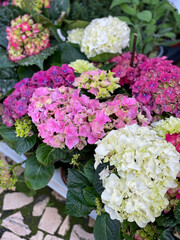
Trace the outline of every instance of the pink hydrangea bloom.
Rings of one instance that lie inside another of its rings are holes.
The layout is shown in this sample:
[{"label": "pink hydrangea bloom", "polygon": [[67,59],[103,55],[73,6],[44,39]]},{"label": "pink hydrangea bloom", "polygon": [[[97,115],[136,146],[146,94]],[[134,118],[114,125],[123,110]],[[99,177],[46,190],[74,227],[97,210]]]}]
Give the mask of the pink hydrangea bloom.
[{"label": "pink hydrangea bloom", "polygon": [[173,114],[180,119],[180,68],[176,66],[172,65],[171,61],[166,60],[166,56],[161,58],[153,58],[146,61],[139,65],[140,72],[138,76],[135,80],[135,83],[130,86],[132,89],[132,94],[136,99],[140,103],[148,109],[151,113],[162,114],[163,112],[167,112]]},{"label": "pink hydrangea bloom", "polygon": [[8,48],[9,59],[15,63],[19,60],[28,56],[34,55],[39,53],[50,46],[50,41],[49,37],[50,33],[48,29],[43,27],[42,24],[38,23],[34,23],[34,22],[29,15],[25,14],[27,15],[17,17],[16,19],[11,21],[11,26],[6,28],[7,37],[8,41]]},{"label": "pink hydrangea bloom", "polygon": [[[42,87],[47,87],[54,88],[64,86],[72,87],[73,80],[75,79],[74,70],[74,69],[65,64],[64,64],[60,67],[56,66],[52,66],[51,68],[46,71],[40,71],[34,74],[32,78],[30,78],[32,79],[26,78],[15,84],[14,88],[15,88],[14,92],[10,95],[4,100],[4,106],[3,121],[8,127],[13,126],[14,122],[18,119],[27,114],[27,109],[30,102],[30,97],[31,99],[32,95],[36,88]],[[56,94],[52,95],[53,99],[57,99],[60,97]],[[42,95],[44,95],[48,93],[45,88],[42,91]],[[43,98],[44,103],[46,103],[50,100],[46,98]],[[57,107],[55,106],[51,105],[52,110]],[[39,118],[39,114],[37,113],[36,117]],[[37,102],[37,106],[41,107],[39,106]],[[70,79],[69,81],[69,77],[70,75]]]},{"label": "pink hydrangea bloom", "polygon": [[5,6],[9,5],[9,0],[3,0],[5,1],[1,0],[0,1],[0,5]]},{"label": "pink hydrangea bloom", "polygon": [[94,144],[97,140],[101,139],[110,131],[115,128],[117,129],[123,127],[127,124],[129,125],[138,122],[146,126],[150,120],[147,116],[143,116],[142,112],[136,100],[122,95],[117,95],[115,99],[111,101],[100,103],[99,100],[91,99],[85,95],[80,94],[80,90],[62,86],[62,87],[54,89],[46,88],[41,87],[35,90],[31,99],[31,102],[28,108],[28,114],[32,119],[38,130],[39,136],[43,138],[43,142],[53,147],[62,148],[66,146],[70,149],[75,148],[82,149],[88,144]]},{"label": "pink hydrangea bloom", "polygon": [[141,64],[148,59],[146,55],[140,54],[135,53],[134,62],[134,67],[131,67],[130,65],[131,57],[131,53],[129,52],[125,52],[127,53],[124,53],[120,56],[113,57],[109,62],[114,62],[117,64],[110,70],[116,74],[113,74],[117,77],[121,78],[120,79],[119,83],[123,86],[125,84],[131,84],[135,82],[136,78],[139,74],[139,69],[138,65]]},{"label": "pink hydrangea bloom", "polygon": [[[36,12],[41,12],[40,9],[44,8],[42,7],[46,8],[50,8],[50,2],[53,0],[36,0],[34,7],[34,10],[38,11]],[[21,8],[22,8],[23,4],[23,0],[12,0],[12,4]]]}]

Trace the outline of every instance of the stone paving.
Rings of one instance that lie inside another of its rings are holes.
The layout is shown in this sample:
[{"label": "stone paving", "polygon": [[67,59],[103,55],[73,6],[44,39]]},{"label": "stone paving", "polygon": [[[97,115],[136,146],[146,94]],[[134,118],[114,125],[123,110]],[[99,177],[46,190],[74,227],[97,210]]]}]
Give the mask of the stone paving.
[{"label": "stone paving", "polygon": [[[15,191],[6,191],[0,188],[0,240],[26,240],[24,239],[33,240],[94,240],[93,233],[94,220],[90,217],[80,218],[71,217],[65,213],[65,199],[57,193],[48,187],[37,191],[29,191],[27,195],[27,186],[22,182],[17,186]],[[20,177],[23,171],[22,168],[19,172]],[[9,159],[5,159],[5,160],[9,162]]]}]

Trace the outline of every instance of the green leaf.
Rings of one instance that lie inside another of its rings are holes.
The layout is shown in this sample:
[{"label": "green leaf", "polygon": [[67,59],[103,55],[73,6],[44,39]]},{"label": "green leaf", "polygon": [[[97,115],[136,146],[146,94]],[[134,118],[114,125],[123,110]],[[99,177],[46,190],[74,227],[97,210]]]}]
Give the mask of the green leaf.
[{"label": "green leaf", "polygon": [[68,191],[66,201],[66,212],[72,216],[80,217],[88,215],[92,210],[94,208],[88,204],[85,199],[83,193],[83,188],[84,188],[88,187],[90,183],[89,182],[87,178],[81,173],[78,171],[74,169],[68,169],[68,183],[67,181]]},{"label": "green leaf", "polygon": [[86,56],[82,53],[81,53],[78,45],[77,44],[67,43],[69,42],[65,42],[60,44],[60,48],[62,52],[61,58],[62,57],[61,61],[64,63],[69,64],[69,63],[77,60],[78,59],[83,59],[87,60]]},{"label": "green leaf", "polygon": [[89,160],[84,167],[84,171],[85,175],[88,179],[90,183],[93,183],[93,178],[95,170],[94,167],[94,160]]},{"label": "green leaf", "polygon": [[109,215],[110,214],[104,213],[102,215],[97,217],[94,228],[94,230],[93,232],[96,240],[119,240],[123,239],[122,235],[120,231],[120,222],[116,220],[112,220]]},{"label": "green leaf", "polygon": [[153,50],[153,45],[151,43],[147,43],[145,46],[144,51],[143,50],[144,54],[147,54]]},{"label": "green leaf", "polygon": [[129,6],[127,5],[129,4],[122,4],[121,7],[122,10],[129,15],[135,16],[136,14],[136,9]]},{"label": "green leaf", "polygon": [[3,96],[7,94],[6,93],[12,89],[17,80],[17,77],[16,68],[3,68],[1,69],[0,70],[0,85],[1,91]]},{"label": "green leaf", "polygon": [[100,68],[101,70],[105,70],[106,71],[112,69],[116,64],[116,62],[112,62],[110,63],[105,65]]},{"label": "green leaf", "polygon": [[36,151],[36,156],[38,161],[42,164],[46,166],[47,166],[51,165],[54,161],[58,159],[61,160],[61,158],[65,159],[66,157],[66,155],[61,149],[53,148],[50,146],[44,143],[40,144],[42,145],[39,145]]},{"label": "green leaf", "polygon": [[87,187],[83,189],[83,194],[86,201],[89,205],[96,206],[96,201],[95,201],[98,196],[94,188],[90,186]]},{"label": "green leaf", "polygon": [[18,181],[16,183],[16,191],[18,192],[22,192],[28,196],[34,196],[36,195],[36,191],[29,188],[25,182],[24,178],[21,174],[19,177],[18,175]]},{"label": "green leaf", "polygon": [[152,18],[152,13],[150,11],[146,10],[140,12],[138,12],[137,15],[138,18],[143,21],[150,22]]},{"label": "green leaf", "polygon": [[178,221],[176,222],[180,224],[180,201],[175,205],[174,213],[175,219]]},{"label": "green leaf", "polygon": [[70,20],[64,19],[64,21],[63,21],[65,26],[64,26],[66,30],[71,30],[77,28],[84,28],[89,25],[89,22],[88,21],[80,20]]},{"label": "green leaf", "polygon": [[0,6],[0,45],[6,48],[8,44],[8,42],[6,38],[6,31],[5,33],[6,27],[11,25],[10,23],[12,19],[14,19],[20,15],[24,13],[22,10],[14,6],[10,5],[6,6],[7,7]]},{"label": "green leaf", "polygon": [[98,194],[99,194],[101,195],[104,190],[104,187],[102,185],[102,181],[100,179],[99,173],[104,169],[106,168],[108,164],[104,163],[106,164],[102,164],[98,165],[97,169],[95,171],[93,181],[93,185]]},{"label": "green leaf", "polygon": [[169,214],[166,214],[162,213],[160,217],[156,218],[156,221],[159,227],[160,226],[167,228],[168,227],[172,227],[176,226],[177,223],[175,219],[174,218],[173,214],[167,213]]},{"label": "green leaf", "polygon": [[5,49],[4,49],[0,47],[0,61],[1,65],[0,63],[0,68],[11,68],[16,66],[16,64],[15,64],[11,61],[8,59],[8,55]]},{"label": "green leaf", "polygon": [[43,66],[44,60],[48,58],[50,56],[58,49],[59,46],[60,45],[55,42],[51,43],[51,46],[44,50],[39,53],[40,54],[30,56],[22,59],[18,61],[18,64],[22,66],[25,66],[36,65],[42,70],[43,70]]},{"label": "green leaf", "polygon": [[104,53],[100,54],[90,58],[91,61],[98,62],[106,62],[110,60],[112,58],[118,55],[118,52],[117,54],[109,53]]},{"label": "green leaf", "polygon": [[53,164],[52,166],[46,167],[38,162],[36,157],[35,154],[26,160],[24,176],[25,177],[25,181],[29,188],[31,188],[35,190],[40,189],[46,186],[50,180],[53,175],[55,169]]},{"label": "green leaf", "polygon": [[159,239],[157,240],[175,240],[174,236],[173,235],[173,228],[167,228],[169,229],[165,229],[162,233]]},{"label": "green leaf", "polygon": [[36,12],[32,14],[32,15],[36,22],[41,23],[43,26],[48,28],[49,27],[53,26],[53,23],[48,19],[50,18],[47,18],[43,15]]},{"label": "green leaf", "polygon": [[4,139],[12,142],[12,141],[16,142],[16,141],[21,138],[18,138],[16,135],[15,128],[13,127],[7,127],[4,123],[0,128],[0,133],[1,135]]},{"label": "green leaf", "polygon": [[50,7],[48,10],[50,19],[54,21],[58,19],[61,15],[62,12],[66,12],[67,15],[70,11],[70,1],[68,0],[53,0],[52,2],[51,0]]},{"label": "green leaf", "polygon": [[39,68],[37,66],[33,66],[29,67],[28,65],[28,67],[24,66],[19,66],[18,69],[18,71],[17,71],[19,79],[21,80],[25,78],[30,78],[34,75],[33,74],[39,71]]},{"label": "green leaf", "polygon": [[125,21],[128,25],[133,25],[133,24],[129,18],[125,16],[118,16],[118,17],[121,21]]},{"label": "green leaf", "polygon": [[131,3],[131,0],[113,0],[111,4],[110,9],[112,9],[114,7],[123,3]]},{"label": "green leaf", "polygon": [[28,151],[36,144],[37,136],[34,134],[33,136],[24,138],[25,137],[19,138],[18,137],[18,141],[17,141],[14,146],[14,150],[20,155],[27,152]]}]

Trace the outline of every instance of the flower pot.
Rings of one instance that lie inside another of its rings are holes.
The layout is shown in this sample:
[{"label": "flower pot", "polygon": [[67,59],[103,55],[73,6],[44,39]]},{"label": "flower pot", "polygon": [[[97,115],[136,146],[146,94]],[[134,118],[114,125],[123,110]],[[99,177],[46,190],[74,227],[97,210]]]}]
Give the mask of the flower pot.
[{"label": "flower pot", "polygon": [[67,177],[68,171],[67,173],[67,168],[63,167],[61,167],[60,170],[61,172],[61,176],[63,181],[67,186]]}]

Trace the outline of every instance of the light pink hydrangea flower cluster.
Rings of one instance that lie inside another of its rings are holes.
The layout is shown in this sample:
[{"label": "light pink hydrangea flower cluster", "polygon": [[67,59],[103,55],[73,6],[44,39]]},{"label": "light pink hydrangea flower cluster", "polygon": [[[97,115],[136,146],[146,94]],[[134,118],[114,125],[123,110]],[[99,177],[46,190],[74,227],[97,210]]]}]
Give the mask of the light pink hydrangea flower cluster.
[{"label": "light pink hydrangea flower cluster", "polygon": [[130,52],[126,52],[119,56],[114,57],[109,61],[110,63],[114,62],[117,64],[110,70],[115,73],[115,76],[120,78],[120,82],[119,80],[120,85],[130,84],[130,85],[134,83],[135,82],[140,70],[138,66],[138,65],[144,63],[142,62],[148,61],[148,57],[142,54],[135,53],[134,61],[133,65],[135,66],[131,67],[130,64],[131,58],[131,54]]},{"label": "light pink hydrangea flower cluster", "polygon": [[113,77],[113,73],[111,71],[107,72],[99,69],[97,70],[90,71],[84,72],[80,75],[82,76],[76,78],[73,85],[77,87],[82,89],[86,89],[92,94],[96,96],[96,98],[106,98],[111,96],[111,92],[112,93],[118,88],[120,88],[119,82],[119,78],[117,77]]},{"label": "light pink hydrangea flower cluster", "polygon": [[139,102],[144,106],[149,109],[151,113],[155,112],[157,114],[162,114],[163,112],[167,112],[173,114],[180,119],[180,68],[176,66],[171,64],[171,61],[166,60],[166,57],[162,57],[160,58],[153,58],[139,65],[140,73],[138,77],[133,85],[131,85],[132,90],[132,94],[136,99]]},{"label": "light pink hydrangea flower cluster", "polygon": [[27,78],[26,78],[15,84],[14,88],[15,88],[14,92],[10,95],[4,100],[4,106],[3,121],[8,127],[13,126],[16,120],[27,114],[28,105],[29,105],[31,96],[35,90],[36,89],[40,87],[46,87],[55,88],[59,87],[64,86],[72,87],[72,84],[75,78],[74,71],[74,69],[65,64],[64,64],[60,67],[56,66],[52,66],[51,68],[46,71],[40,71],[34,74],[32,78],[31,79]]},{"label": "light pink hydrangea flower cluster", "polygon": [[121,128],[126,124],[130,125],[138,121],[139,121],[138,114],[138,104],[135,99],[133,99],[118,95],[114,101],[101,103],[95,99],[91,99],[84,94],[80,95],[80,89],[73,89],[66,87],[60,87],[59,89],[37,88],[33,94],[28,110],[28,114],[38,129],[39,136],[43,138],[45,143],[56,148],[64,148],[66,145],[69,149],[76,148],[81,150],[88,144],[93,144],[98,140],[103,138],[107,132],[112,130],[114,128]]},{"label": "light pink hydrangea flower cluster", "polygon": [[43,27],[42,24],[38,23],[34,23],[34,21],[30,16],[26,14],[27,15],[17,17],[16,19],[11,21],[11,26],[6,28],[7,38],[9,42],[8,43],[8,49],[9,59],[15,63],[19,60],[28,56],[34,55],[39,53],[50,46],[50,38],[49,40],[50,33],[48,29]]}]

